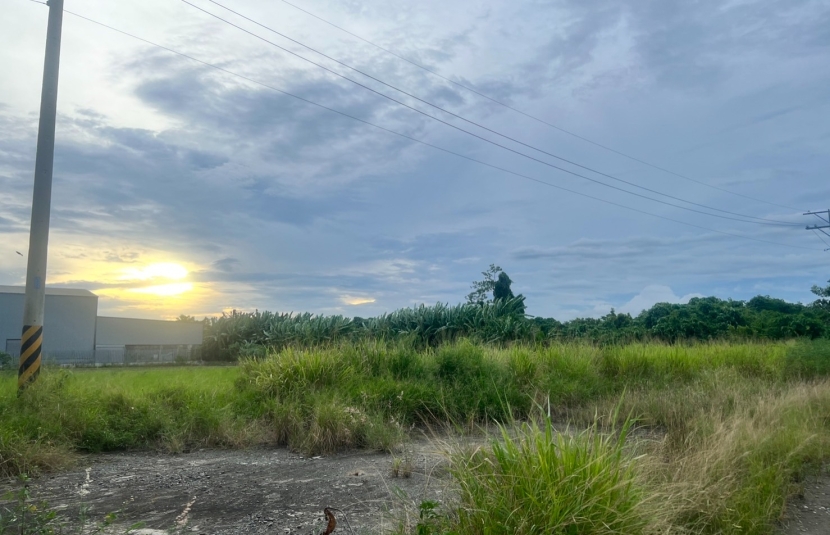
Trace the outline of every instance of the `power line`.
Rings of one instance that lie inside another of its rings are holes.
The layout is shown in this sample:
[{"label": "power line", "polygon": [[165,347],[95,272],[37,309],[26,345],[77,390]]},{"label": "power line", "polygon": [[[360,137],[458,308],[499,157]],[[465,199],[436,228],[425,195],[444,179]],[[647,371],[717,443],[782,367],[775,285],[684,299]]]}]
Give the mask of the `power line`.
[{"label": "power line", "polygon": [[744,235],[717,230],[649,212],[573,190],[560,186],[476,159],[387,128],[299,96],[246,76],[156,43],[122,30],[71,11],[65,9],[65,13],[132,38],[208,67],[301,101],[306,103],[386,132],[478,164],[551,187],[577,195],[646,215],[691,227],[732,237],[786,247],[815,251],[813,248],[771,241]]},{"label": "power line", "polygon": [[575,166],[636,188],[692,205],[742,218],[758,220],[752,221],[721,216],[662,201],[613,186],[604,182],[577,174],[501,144],[442,120],[337,72],[296,53],[200,7],[187,0],[180,1],[208,15],[328,72],[431,119],[496,146],[537,162],[619,191],[678,208],[714,217],[751,223],[780,225],[785,226],[799,226],[798,224],[737,213],[690,201],[651,189],[574,162],[501,133],[427,101],[323,53],[225,6],[214,0],[207,0],[212,3],[326,58],[361,74],[388,87],[441,111],[475,126],[516,143]]},{"label": "power line", "polygon": [[[805,230],[812,230],[826,246],[827,244],[829,248],[824,250],[826,251],[830,250],[830,243],[827,242],[822,235],[823,234],[830,238],[830,234],[824,229],[830,229],[830,209],[823,211],[809,211],[803,214],[807,216],[812,215],[817,217],[822,223],[822,225],[807,226]],[[826,213],[826,217],[822,215]]]},{"label": "power line", "polygon": [[345,33],[397,58],[444,80],[501,106],[554,129],[603,149],[639,163],[682,179],[733,195],[772,206],[798,211],[799,209],[771,202],[728,190],[708,183],[670,170],[599,143],[558,126],[487,95],[471,87],[441,74],[436,71],[365,38],[321,17],[286,0],[279,0],[284,3]]},{"label": "power line", "polygon": [[[812,211],[804,213],[803,215],[813,215],[822,221],[822,225],[807,226],[806,229],[820,232],[830,238],[830,234],[824,229],[830,229],[830,208],[829,210],[816,212]],[[826,212],[826,216],[822,217]]]},{"label": "power line", "polygon": [[[214,4],[324,57],[359,73],[397,91],[466,122],[514,142],[570,164],[640,189],[676,200],[704,208],[744,218],[790,226],[798,226],[798,224],[752,216],[733,212],[690,201],[642,186],[596,170],[535,147],[470,120],[427,101],[323,53],[236,11],[225,6],[214,0],[207,0]],[[525,157],[546,165],[550,164],[504,146],[434,117],[408,105],[338,73],[247,30],[186,0],[181,1],[215,18],[299,58],[381,96],[437,121],[468,134]],[[608,187],[613,187],[603,182],[582,177]],[[691,210],[700,213],[716,217],[721,217],[713,214]],[[630,194],[637,195],[624,189],[613,188]],[[663,203],[683,209],[690,209],[669,203]],[[661,201],[645,196],[641,197],[657,202]],[[557,169],[562,168],[551,166]]]},{"label": "power line", "polygon": [[815,229],[811,229],[816,235],[824,244],[828,246],[828,247],[829,248],[824,250],[826,251],[830,250],[830,242],[827,242],[821,234],[816,230]]}]

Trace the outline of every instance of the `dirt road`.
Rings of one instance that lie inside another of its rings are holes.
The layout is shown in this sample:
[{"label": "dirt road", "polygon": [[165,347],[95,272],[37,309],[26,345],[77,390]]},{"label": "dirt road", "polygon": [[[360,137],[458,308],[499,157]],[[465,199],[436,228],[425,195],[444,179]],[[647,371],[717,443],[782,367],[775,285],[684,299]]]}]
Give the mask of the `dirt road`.
[{"label": "dirt road", "polygon": [[[346,519],[356,533],[385,532],[404,518],[403,504],[416,504],[426,497],[440,500],[447,477],[440,477],[442,457],[424,441],[409,446],[409,451],[396,456],[400,459],[399,478],[391,472],[396,459],[392,455],[361,452],[309,458],[281,449],[257,449],[242,451],[202,451],[179,455],[140,453],[93,455],[84,458],[77,469],[32,480],[29,484],[34,501],[44,500],[64,518],[77,524],[80,507],[88,508],[91,522],[99,522],[109,513],[116,513],[118,518],[112,533],[122,533],[135,522],[144,522],[142,529],[133,533],[146,534],[174,532],[212,534],[320,534],[325,528],[323,508],[334,507],[346,513],[335,513],[339,524],[337,533],[348,533]],[[411,467],[411,477],[403,477]]]}]

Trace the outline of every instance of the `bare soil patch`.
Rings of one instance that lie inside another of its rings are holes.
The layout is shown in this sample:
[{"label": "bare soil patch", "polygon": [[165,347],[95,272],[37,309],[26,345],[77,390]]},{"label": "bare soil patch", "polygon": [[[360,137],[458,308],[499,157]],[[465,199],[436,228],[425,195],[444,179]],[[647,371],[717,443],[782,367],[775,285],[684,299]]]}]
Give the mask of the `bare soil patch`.
[{"label": "bare soil patch", "polygon": [[[423,499],[440,499],[446,491],[446,472],[442,455],[425,440],[407,445],[406,450],[396,455],[356,452],[310,458],[287,450],[262,448],[240,451],[203,450],[181,455],[146,453],[103,454],[86,456],[76,469],[31,480],[29,485],[34,501],[44,500],[68,522],[77,524],[81,507],[88,507],[91,521],[101,521],[109,513],[116,513],[118,519],[111,533],[123,533],[133,523],[144,522],[142,533],[163,533],[169,531],[217,535],[247,533],[320,534],[325,528],[324,507],[333,507],[343,511],[355,533],[377,533],[394,527],[403,517],[402,508],[405,503],[416,504]],[[338,533],[349,533],[343,513],[335,513],[338,521]],[[17,484],[8,481],[2,490],[12,490]],[[398,466],[398,477],[392,476],[393,466]],[[183,514],[187,525],[182,530]]]},{"label": "bare soil patch", "polygon": [[781,535],[825,535],[830,534],[830,474],[826,470],[823,474],[808,478],[804,483],[802,494],[792,499],[788,506],[785,520],[781,530]]},{"label": "bare soil patch", "polygon": [[[406,445],[405,449],[393,454],[356,451],[327,456],[309,457],[280,448],[257,448],[246,450],[202,450],[178,455],[144,452],[86,455],[74,469],[33,479],[29,483],[33,502],[46,501],[71,528],[78,526],[82,507],[89,510],[87,525],[98,524],[109,513],[117,513],[117,522],[104,533],[123,535],[132,524],[143,522],[141,529],[132,531],[133,535],[192,534],[219,535],[244,534],[274,534],[319,535],[327,524],[322,510],[327,507],[337,508],[338,533],[366,534],[384,533],[394,528],[425,499],[444,501],[452,495],[445,456],[433,440],[421,439]],[[778,532],[782,535],[830,535],[830,470],[804,481],[802,494],[792,499]],[[0,488],[0,493],[20,487],[16,481],[6,481]],[[486,437],[464,438],[463,443],[476,444],[486,442]]]}]

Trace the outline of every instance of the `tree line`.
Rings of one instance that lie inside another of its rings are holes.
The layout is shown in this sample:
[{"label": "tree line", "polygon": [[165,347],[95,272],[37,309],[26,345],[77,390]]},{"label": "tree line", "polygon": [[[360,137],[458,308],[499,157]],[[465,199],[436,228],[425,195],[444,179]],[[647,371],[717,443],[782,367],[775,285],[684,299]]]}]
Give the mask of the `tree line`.
[{"label": "tree line", "polygon": [[[433,346],[463,338],[498,344],[514,342],[537,343],[584,341],[603,344],[642,341],[659,341],[669,343],[733,339],[777,340],[799,338],[830,338],[830,286],[811,288],[817,299],[809,304],[793,303],[767,296],[757,296],[747,301],[711,297],[693,298],[686,304],[659,303],[635,316],[611,312],[599,318],[580,318],[564,321],[527,315],[524,295],[514,295],[511,289],[512,280],[499,266],[491,265],[483,274],[483,280],[474,282],[465,303],[456,305],[440,304],[402,309],[371,318],[263,312],[233,312],[217,318],[204,318],[205,333],[202,356],[205,360],[233,360],[242,356],[257,356],[269,350],[292,346],[305,347],[366,340],[403,341],[422,347]],[[195,321],[190,317],[182,315],[180,321]]]}]

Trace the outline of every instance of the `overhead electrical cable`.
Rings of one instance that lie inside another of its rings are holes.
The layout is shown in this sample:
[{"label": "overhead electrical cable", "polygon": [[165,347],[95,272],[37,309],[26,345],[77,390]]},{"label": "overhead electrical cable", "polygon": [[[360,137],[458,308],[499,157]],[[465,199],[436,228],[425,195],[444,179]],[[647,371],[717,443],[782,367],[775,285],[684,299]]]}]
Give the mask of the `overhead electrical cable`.
[{"label": "overhead electrical cable", "polygon": [[[253,19],[225,6],[214,0],[208,1],[257,25],[309,50],[405,95],[445,113],[498,136],[569,164],[624,184],[681,202],[742,218],[756,220],[752,221],[736,220],[748,223],[769,224],[785,226],[800,226],[800,224],[758,217],[734,212],[687,200],[640,185],[591,168],[536,147],[461,116],[362,71],[298,41]],[[501,144],[447,122],[376,90],[262,37],[187,0],[180,0],[184,3],[212,17],[318,67],[393,102],[457,130],[534,161],[562,170],[562,168]],[[622,188],[618,188],[604,182],[572,173],[593,182],[656,202],[715,217],[733,220],[737,219],[703,212],[634,193]]]},{"label": "overhead electrical cable", "polygon": [[456,86],[464,89],[503,107],[561,132],[605,150],[639,163],[682,179],[696,183],[719,191],[772,206],[799,211],[798,209],[739,193],[678,173],[602,144],[580,135],[516,108],[506,103],[485,94],[471,87],[441,74],[436,71],[346,29],[319,16],[286,0],[280,0],[285,4],[374,47],[431,74]]},{"label": "overhead electrical cable", "polygon": [[65,13],[129,37],[216,70],[260,86],[317,107],[405,139],[481,165],[544,185],[631,211],[683,225],[736,238],[791,248],[815,251],[813,248],[777,242],[718,230],[656,214],[573,190],[479,160],[387,128],[283,90],[273,86],[170,48],[74,12],[65,9]]},{"label": "overhead electrical cable", "polygon": [[824,238],[817,230],[813,229],[812,228],[813,231],[819,239],[829,247],[830,247],[830,242],[827,242]]}]

